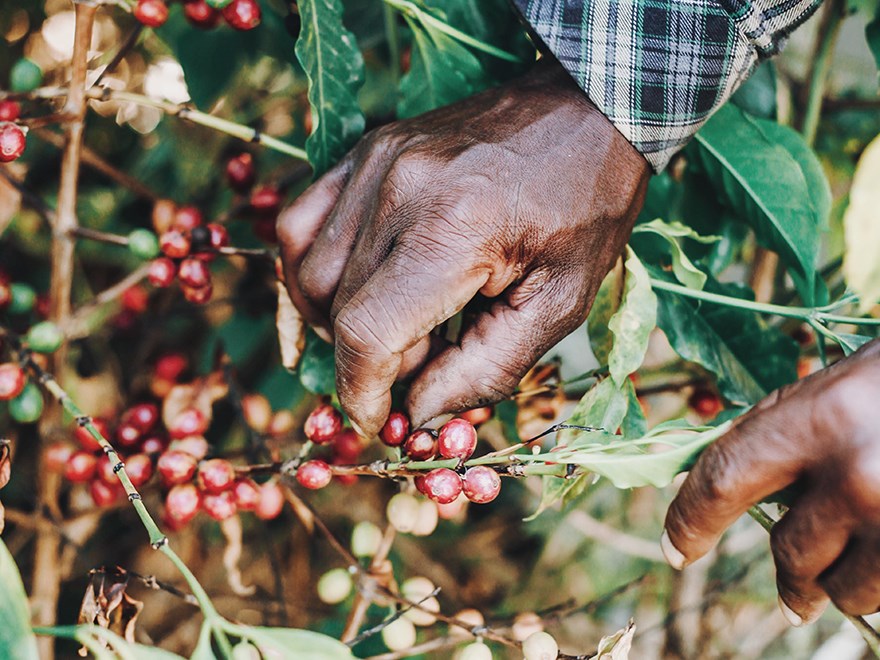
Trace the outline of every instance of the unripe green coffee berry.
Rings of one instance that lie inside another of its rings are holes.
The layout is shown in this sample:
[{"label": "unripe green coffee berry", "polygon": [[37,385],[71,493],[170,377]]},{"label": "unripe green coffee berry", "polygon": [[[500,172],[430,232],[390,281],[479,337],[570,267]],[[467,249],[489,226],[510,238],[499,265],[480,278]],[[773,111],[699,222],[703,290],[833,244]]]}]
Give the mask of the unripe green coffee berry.
[{"label": "unripe green coffee berry", "polygon": [[383,641],[389,650],[394,651],[399,651],[410,648],[415,645],[417,637],[416,629],[413,623],[406,618],[400,617],[382,629],[381,634]]},{"label": "unripe green coffee berry", "polygon": [[526,639],[523,643],[523,650],[524,660],[554,660],[557,658],[559,651],[558,645],[554,637],[545,632],[535,632]]},{"label": "unripe green coffee berry", "polygon": [[63,335],[59,328],[53,323],[48,321],[44,321],[31,327],[26,336],[26,340],[31,350],[40,353],[52,353],[58,349],[61,345],[63,340]]},{"label": "unripe green coffee berry", "polygon": [[404,533],[409,533],[417,526],[420,509],[420,501],[413,496],[406,493],[398,493],[392,497],[387,506],[386,511],[386,515],[390,524],[398,531]]},{"label": "unripe green coffee berry", "polygon": [[9,78],[11,91],[16,92],[28,92],[34,90],[42,84],[43,77],[43,73],[40,67],[33,61],[27,58],[21,58],[12,67]]},{"label": "unripe green coffee berry", "polygon": [[421,609],[411,608],[403,616],[411,621],[416,625],[423,627],[433,625],[437,619],[430,612],[440,612],[439,603],[435,597],[429,597],[435,589],[435,585],[427,578],[422,576],[417,576],[408,579],[401,584],[400,591],[405,599],[420,604]]},{"label": "unripe green coffee berry", "polygon": [[245,641],[241,641],[234,646],[232,650],[232,656],[233,660],[260,660],[262,656],[258,648],[249,642]]},{"label": "unripe green coffee berry", "polygon": [[411,532],[414,536],[428,536],[434,532],[437,526],[439,518],[437,504],[430,500],[425,500],[420,503],[417,521]]},{"label": "unripe green coffee berry", "polygon": [[19,395],[9,402],[9,410],[10,414],[15,421],[23,424],[36,422],[41,416],[43,409],[43,397],[38,387],[32,383],[28,383]]},{"label": "unripe green coffee berry", "polygon": [[33,288],[26,284],[22,283],[11,283],[10,288],[11,298],[8,310],[11,314],[24,314],[30,312],[34,307],[36,300],[36,293]]},{"label": "unripe green coffee berry", "polygon": [[492,654],[488,646],[481,642],[476,642],[463,647],[458,655],[458,660],[492,660]]},{"label": "unripe green coffee berry", "polygon": [[155,233],[146,229],[134,229],[128,236],[128,248],[134,255],[142,259],[147,260],[155,258],[159,253],[159,242]]},{"label": "unripe green coffee berry", "polygon": [[232,0],[206,0],[206,3],[211,7],[218,10],[222,9],[231,4]]},{"label": "unripe green coffee berry", "polygon": [[437,620],[433,613],[438,613],[440,609],[439,601],[434,596],[426,599],[420,599],[419,603],[421,609],[413,608],[406,611],[403,616],[408,619],[415,625],[421,627],[426,627],[434,625]]},{"label": "unripe green coffee berry", "polygon": [[333,569],[322,575],[318,582],[317,587],[318,596],[322,602],[329,604],[337,604],[342,602],[347,598],[351,591],[353,586],[351,577],[348,571],[342,568]]},{"label": "unripe green coffee berry", "polygon": [[382,530],[376,525],[368,521],[361,521],[353,528],[351,543],[351,550],[355,557],[361,558],[374,556],[378,550],[383,536]]}]

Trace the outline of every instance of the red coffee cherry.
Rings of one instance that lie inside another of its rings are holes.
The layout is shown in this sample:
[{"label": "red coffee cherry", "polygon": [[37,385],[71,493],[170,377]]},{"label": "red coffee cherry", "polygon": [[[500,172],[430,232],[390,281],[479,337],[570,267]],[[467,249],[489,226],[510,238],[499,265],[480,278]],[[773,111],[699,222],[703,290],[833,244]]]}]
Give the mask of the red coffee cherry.
[{"label": "red coffee cherry", "polygon": [[189,255],[191,248],[191,240],[184,232],[172,229],[161,234],[159,239],[160,245],[160,249],[168,258],[177,259],[183,258]]},{"label": "red coffee cherry", "polygon": [[263,484],[260,488],[260,498],[255,513],[257,517],[263,520],[271,520],[278,517],[282,511],[285,499],[282,488],[277,482],[270,481]]},{"label": "red coffee cherry", "polygon": [[209,422],[205,416],[200,410],[193,408],[189,408],[184,410],[178,414],[169,427],[169,432],[172,439],[181,439],[190,436],[201,436],[208,430]]},{"label": "red coffee cherry", "polygon": [[203,490],[212,494],[216,494],[230,489],[235,481],[235,472],[233,466],[228,460],[218,458],[205,461],[199,465],[197,478],[199,487]]},{"label": "red coffee cherry", "polygon": [[219,21],[221,16],[220,12],[210,6],[203,0],[185,0],[183,7],[185,17],[193,26],[203,29],[209,29],[215,27]]},{"label": "red coffee cherry", "polygon": [[112,462],[108,454],[103,454],[97,457],[94,479],[101,480],[111,485],[119,482],[113,469],[123,458],[114,454]]},{"label": "red coffee cherry", "polygon": [[197,462],[194,457],[182,451],[170,450],[160,456],[157,463],[157,468],[163,482],[168,486],[189,482],[195,473],[197,468]]},{"label": "red coffee cherry", "polygon": [[0,310],[3,310],[7,308],[11,302],[12,298],[12,294],[10,282],[4,277],[0,275]]},{"label": "red coffee cherry", "polygon": [[64,468],[63,474],[66,479],[72,482],[79,483],[85,482],[90,480],[95,476],[97,464],[97,458],[92,454],[85,451],[75,451],[70,456]]},{"label": "red coffee cherry", "polygon": [[304,431],[307,438],[313,442],[319,444],[323,444],[331,442],[336,435],[342,430],[343,420],[341,413],[329,404],[321,404],[312,411],[307,418],[304,425]]},{"label": "red coffee cherry", "polygon": [[54,473],[63,473],[66,465],[74,451],[74,447],[69,443],[62,441],[57,441],[50,444],[45,450],[43,454],[44,464],[47,471]]},{"label": "red coffee cherry", "polygon": [[161,0],[138,0],[137,4],[133,12],[135,17],[143,24],[148,27],[157,28],[164,24],[167,20],[169,14],[167,5]]},{"label": "red coffee cherry", "polygon": [[403,413],[396,411],[392,411],[379,433],[379,437],[384,444],[394,447],[399,446],[404,443],[409,432],[410,424],[408,418]]},{"label": "red coffee cherry", "polygon": [[206,226],[210,233],[210,247],[218,251],[221,247],[226,247],[231,243],[227,229],[222,225],[215,223],[210,223]]},{"label": "red coffee cherry", "polygon": [[276,215],[280,209],[282,201],[282,195],[277,187],[269,185],[262,185],[254,188],[250,197],[250,204],[252,209],[256,212],[262,215]]},{"label": "red coffee cherry", "polygon": [[276,225],[276,220],[273,216],[266,218],[257,218],[252,225],[252,229],[255,236],[264,241],[271,244],[276,244],[278,240]]},{"label": "red coffee cherry", "polygon": [[157,405],[150,403],[140,403],[129,408],[123,415],[121,421],[123,423],[128,423],[134,426],[143,434],[150,432],[156,425],[159,419],[159,411]]},{"label": "red coffee cherry", "polygon": [[143,313],[148,308],[149,298],[148,292],[142,286],[133,286],[125,290],[122,295],[120,301],[123,309],[137,314]]},{"label": "red coffee cherry", "polygon": [[501,480],[498,474],[492,469],[486,466],[475,466],[467,470],[462,478],[463,491],[465,495],[470,501],[481,504],[490,502],[496,498],[500,492],[501,486]]},{"label": "red coffee cherry", "polygon": [[206,263],[202,259],[191,257],[183,260],[180,265],[178,273],[178,277],[183,285],[195,289],[199,289],[211,286],[211,278],[210,271]]},{"label": "red coffee cherry", "polygon": [[260,7],[256,0],[231,0],[233,1],[222,10],[223,17],[229,25],[235,29],[243,31],[251,30],[259,25],[261,20],[261,12]]},{"label": "red coffee cherry", "polygon": [[170,444],[170,449],[174,451],[181,451],[188,454],[197,460],[201,460],[207,455],[209,447],[207,440],[204,437],[195,435],[175,440]]},{"label": "red coffee cherry", "polygon": [[[343,485],[348,486],[352,485],[358,481],[358,476],[353,474],[337,474],[332,477],[335,481]],[[332,465],[344,465],[353,462],[351,459],[346,460],[338,456],[333,456]]]},{"label": "red coffee cherry", "polygon": [[475,408],[458,414],[458,417],[467,421],[474,426],[478,426],[488,421],[493,416],[493,407],[489,406],[484,406],[486,407]]},{"label": "red coffee cherry", "polygon": [[194,206],[181,206],[176,211],[172,225],[172,229],[185,233],[189,232],[203,224],[203,216],[200,210]]},{"label": "red coffee cherry", "polygon": [[719,414],[724,408],[723,404],[717,394],[710,390],[706,389],[697,389],[691,395],[688,400],[688,406],[702,417],[711,418]]},{"label": "red coffee cherry", "polygon": [[185,355],[178,353],[167,353],[162,355],[157,359],[153,369],[154,377],[174,382],[179,382],[180,376],[185,372],[188,367],[188,360]]},{"label": "red coffee cherry", "polygon": [[113,484],[109,484],[102,480],[98,479],[93,479],[89,485],[89,492],[94,503],[100,507],[107,507],[121,500],[125,493],[124,489],[118,481]]},{"label": "red coffee cherry", "polygon": [[438,468],[429,472],[424,478],[425,495],[436,502],[442,504],[448,504],[454,501],[462,491],[462,481],[460,476],[452,470],[447,468]]},{"label": "red coffee cherry", "polygon": [[443,458],[458,458],[465,461],[474,453],[477,442],[477,435],[473,425],[463,419],[455,418],[446,423],[440,430],[438,437],[438,451]]},{"label": "red coffee cherry", "polygon": [[226,166],[226,176],[231,188],[238,192],[242,193],[247,192],[254,183],[256,175],[255,166],[252,154],[245,152],[229,159]]},{"label": "red coffee cherry", "polygon": [[157,234],[161,235],[170,230],[174,220],[176,213],[177,206],[171,199],[159,199],[154,204],[151,218],[154,229]]},{"label": "red coffee cherry", "polygon": [[[74,436],[84,450],[92,452],[97,451],[102,449],[101,445],[92,435],[86,427],[77,425],[74,429]],[[108,423],[104,418],[93,418],[92,423],[95,428],[104,439],[110,439],[110,431]]]},{"label": "red coffee cherry", "polygon": [[132,449],[138,444],[143,435],[143,434],[135,425],[128,423],[122,423],[116,430],[116,440],[118,445],[126,449]]},{"label": "red coffee cherry", "polygon": [[19,118],[20,114],[20,106],[18,102],[10,99],[0,101],[0,122],[13,122]]},{"label": "red coffee cherry", "polygon": [[156,455],[162,453],[168,448],[169,442],[167,438],[159,435],[152,435],[142,440],[141,445],[141,451],[146,454],[151,455]]},{"label": "red coffee cherry", "polygon": [[330,482],[332,478],[332,473],[329,465],[325,462],[321,460],[311,460],[303,463],[296,471],[296,478],[299,483],[306,488],[311,489],[320,489],[326,487]]},{"label": "red coffee cherry", "polygon": [[437,440],[428,430],[422,429],[418,429],[408,436],[404,445],[404,452],[411,458],[417,461],[428,460],[436,455],[437,449]]},{"label": "red coffee cherry", "polygon": [[179,530],[193,519],[199,511],[201,504],[201,495],[197,488],[190,483],[176,485],[170,489],[166,496],[164,518],[169,527],[175,530]]},{"label": "red coffee cherry", "polygon": [[0,123],[0,162],[11,162],[17,159],[23,154],[26,144],[26,135],[24,130],[16,124],[11,122]]},{"label": "red coffee cherry", "polygon": [[172,284],[177,273],[177,266],[170,258],[160,257],[151,261],[148,267],[148,279],[151,284],[158,288],[165,288]]},{"label": "red coffee cherry", "polygon": [[426,480],[426,475],[420,475],[414,477],[414,485],[417,491],[425,495],[428,493],[428,488]]},{"label": "red coffee cherry", "polygon": [[8,401],[18,396],[23,390],[27,381],[26,375],[19,365],[14,363],[5,363],[0,365],[0,401]]},{"label": "red coffee cherry", "polygon": [[256,509],[260,501],[261,494],[260,489],[253,480],[246,478],[240,478],[235,481],[232,487],[232,492],[238,509],[244,511],[252,511]]},{"label": "red coffee cherry", "polygon": [[124,462],[126,471],[133,485],[138,488],[145,484],[153,474],[154,469],[152,460],[148,454],[144,453],[137,453],[126,458]]},{"label": "red coffee cherry", "polygon": [[334,456],[341,461],[351,463],[355,462],[359,457],[364,447],[363,443],[359,435],[353,429],[344,429],[333,438],[332,443]]},{"label": "red coffee cherry", "polygon": [[204,304],[211,300],[213,293],[213,288],[210,284],[207,286],[198,288],[194,288],[186,286],[181,287],[184,297],[189,302],[195,304]]},{"label": "red coffee cherry", "polygon": [[215,520],[222,521],[231,517],[237,513],[237,508],[235,498],[232,492],[227,490],[223,492],[214,494],[205,494],[202,499],[202,507],[207,514]]}]

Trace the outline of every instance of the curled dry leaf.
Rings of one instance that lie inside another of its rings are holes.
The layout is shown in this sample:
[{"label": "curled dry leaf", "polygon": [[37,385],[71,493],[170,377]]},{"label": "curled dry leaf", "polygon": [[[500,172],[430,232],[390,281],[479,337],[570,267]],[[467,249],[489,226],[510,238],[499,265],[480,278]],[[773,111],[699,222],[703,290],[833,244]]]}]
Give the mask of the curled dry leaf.
[{"label": "curled dry leaf", "polygon": [[256,587],[252,585],[245,585],[242,579],[242,574],[238,564],[241,557],[243,547],[242,542],[243,533],[240,516],[234,515],[221,522],[221,529],[226,540],[226,546],[223,553],[223,565],[227,574],[227,581],[234,594],[241,596],[252,596],[256,591]]},{"label": "curled dry leaf", "polygon": [[[126,594],[129,578],[128,573],[120,567],[93,569],[90,573],[90,581],[83,598],[78,619],[79,625],[96,625],[111,630],[130,642],[135,642],[135,627],[137,618],[143,608],[143,603]],[[85,656],[84,649],[80,649],[80,655]]]},{"label": "curled dry leaf", "polygon": [[295,369],[303,352],[305,342],[304,323],[302,316],[292,302],[285,286],[282,282],[278,282],[278,303],[276,319],[276,323],[283,366],[289,370]]},{"label": "curled dry leaf", "polygon": [[212,407],[214,403],[227,395],[228,391],[228,386],[222,371],[216,371],[190,383],[177,385],[172,388],[164,400],[162,411],[163,422],[166,426],[170,426],[182,411],[194,408],[200,411],[209,423],[212,418]]},{"label": "curled dry leaf", "polygon": [[592,656],[589,660],[628,660],[636,627],[632,619],[627,626],[613,634],[602,638],[599,643],[596,655]]}]

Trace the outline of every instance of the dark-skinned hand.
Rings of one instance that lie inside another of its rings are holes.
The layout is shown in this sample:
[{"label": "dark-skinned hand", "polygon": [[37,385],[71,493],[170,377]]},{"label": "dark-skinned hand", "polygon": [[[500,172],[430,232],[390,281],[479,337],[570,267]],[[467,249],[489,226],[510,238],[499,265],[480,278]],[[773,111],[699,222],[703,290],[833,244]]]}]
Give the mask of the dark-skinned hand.
[{"label": "dark-skinned hand", "polygon": [[[485,405],[510,395],[526,371],[550,348],[584,320],[603,277],[622,250],[643,199],[650,169],[644,159],[590,102],[557,63],[543,62],[525,77],[432,112],[382,127],[370,133],[336,166],[305,191],[280,217],[278,227],[287,284],[293,301],[305,318],[335,343],[338,396],[343,407],[363,435],[375,435],[389,414],[391,385],[401,377],[412,377],[406,408],[416,426],[440,414]],[[488,303],[468,321],[457,343],[432,350],[431,332],[476,299]]]},{"label": "dark-skinned hand", "polygon": [[880,610],[880,390],[880,341],[874,341],[835,365],[773,393],[740,419],[729,432],[704,451],[688,476],[668,512],[662,546],[669,562],[678,569],[698,559],[714,546],[720,535],[749,507],[783,488],[793,485],[793,502],[771,534],[781,609],[793,625],[815,621],[831,599],[845,614],[868,614]]}]

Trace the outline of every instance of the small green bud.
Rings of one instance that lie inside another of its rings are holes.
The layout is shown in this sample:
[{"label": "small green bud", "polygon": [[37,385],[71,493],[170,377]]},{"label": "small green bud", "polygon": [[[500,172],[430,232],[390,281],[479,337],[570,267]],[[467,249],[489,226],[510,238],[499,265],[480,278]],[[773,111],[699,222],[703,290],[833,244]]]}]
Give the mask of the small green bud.
[{"label": "small green bud", "polygon": [[42,84],[43,78],[43,73],[40,67],[33,61],[27,58],[20,58],[12,67],[10,71],[10,89],[14,92],[28,92],[37,88]]},{"label": "small green bud", "polygon": [[128,249],[135,255],[142,259],[147,260],[155,258],[159,253],[159,243],[155,233],[146,229],[134,229],[128,236]]},{"label": "small green bud", "polygon": [[31,327],[26,336],[26,341],[31,349],[39,353],[52,353],[60,347],[63,341],[63,335],[60,329],[53,322],[45,321]]},{"label": "small green bud", "polygon": [[30,312],[33,308],[36,301],[36,293],[32,287],[23,283],[12,283],[10,287],[11,298],[10,302],[9,311],[12,314],[24,314]]},{"label": "small green bud", "polygon": [[25,424],[36,422],[41,416],[43,409],[43,397],[38,387],[32,383],[28,383],[19,395],[9,402],[9,410],[10,414],[15,421]]}]

